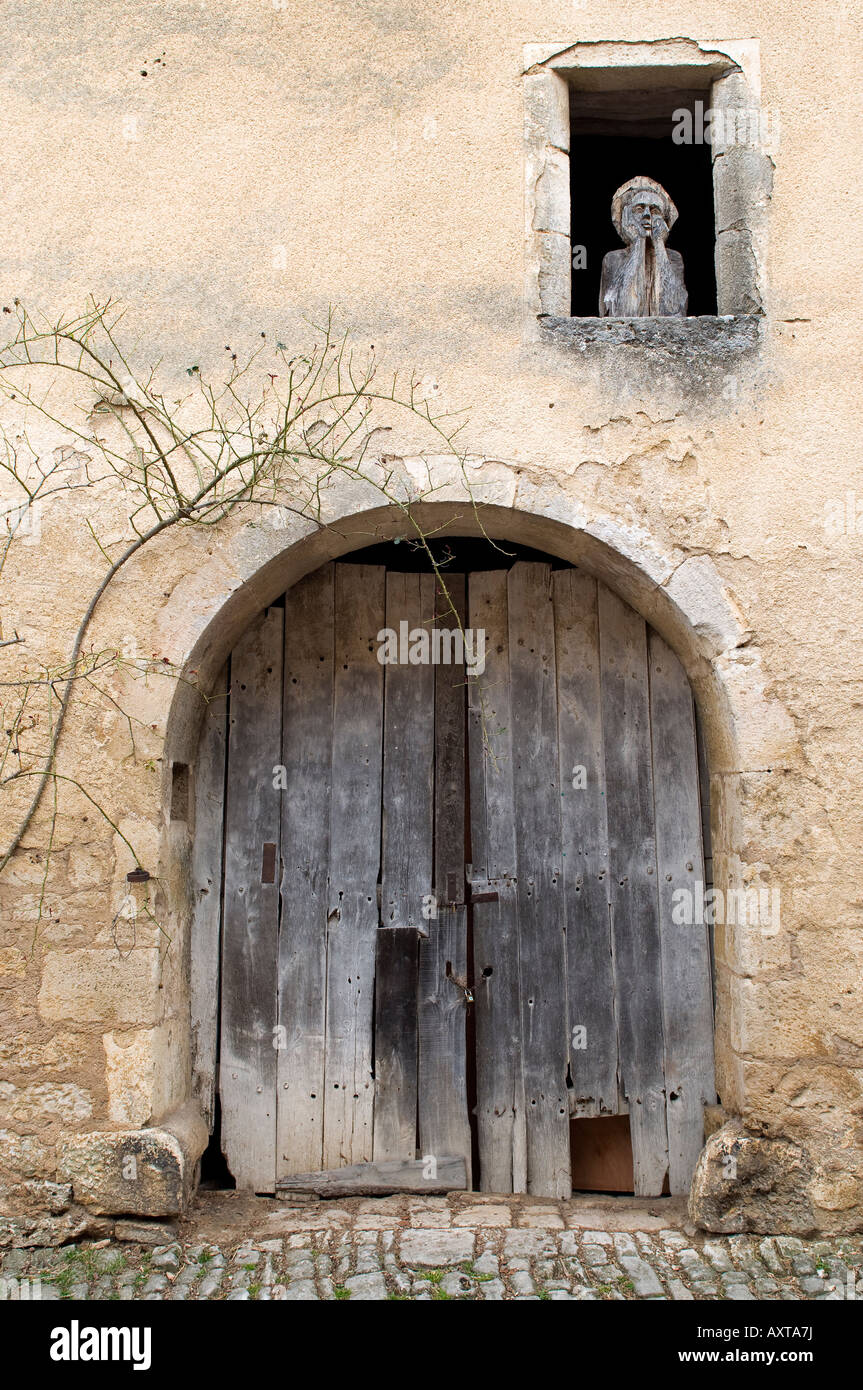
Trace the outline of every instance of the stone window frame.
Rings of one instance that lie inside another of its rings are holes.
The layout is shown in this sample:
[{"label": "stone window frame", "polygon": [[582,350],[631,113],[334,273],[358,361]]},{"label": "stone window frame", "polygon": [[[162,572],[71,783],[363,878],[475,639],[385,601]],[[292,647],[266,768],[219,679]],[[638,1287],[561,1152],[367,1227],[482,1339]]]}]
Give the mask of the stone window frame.
[{"label": "stone window frame", "polygon": [[[643,324],[654,321],[571,317],[570,87],[582,85],[597,90],[637,90],[647,68],[670,88],[709,87],[710,106],[724,115],[761,108],[760,54],[758,40],[698,41],[686,37],[651,41],[586,41],[569,44],[528,44],[524,46],[526,303],[528,337],[544,337],[548,327],[606,337],[613,325]],[[690,320],[656,320],[655,330],[667,324],[676,337],[685,323],[709,321],[721,330],[724,320],[757,320],[765,314],[767,211],[772,185],[773,161],[748,129],[745,142],[712,148],[716,243],[717,315]]]}]

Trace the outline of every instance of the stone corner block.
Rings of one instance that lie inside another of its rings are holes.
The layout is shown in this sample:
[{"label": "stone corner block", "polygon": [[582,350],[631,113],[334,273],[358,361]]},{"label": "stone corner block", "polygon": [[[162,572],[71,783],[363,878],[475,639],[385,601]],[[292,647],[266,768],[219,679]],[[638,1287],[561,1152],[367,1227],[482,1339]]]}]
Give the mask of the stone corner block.
[{"label": "stone corner block", "polygon": [[750,1132],[738,1120],[730,1120],[710,1136],[698,1159],[689,1197],[689,1217],[697,1228],[720,1234],[740,1233],[813,1235],[819,1226],[808,1193],[808,1184],[812,1174],[812,1165],[806,1153],[797,1145],[786,1139],[763,1137]]},{"label": "stone corner block", "polygon": [[59,1163],[61,1180],[71,1183],[75,1202],[99,1215],[131,1215],[155,1218],[181,1215],[187,1207],[195,1185],[198,1160],[207,1143],[207,1127],[194,1106],[187,1106],[166,1119],[158,1126],[129,1131],[91,1133],[69,1137],[63,1142]]}]

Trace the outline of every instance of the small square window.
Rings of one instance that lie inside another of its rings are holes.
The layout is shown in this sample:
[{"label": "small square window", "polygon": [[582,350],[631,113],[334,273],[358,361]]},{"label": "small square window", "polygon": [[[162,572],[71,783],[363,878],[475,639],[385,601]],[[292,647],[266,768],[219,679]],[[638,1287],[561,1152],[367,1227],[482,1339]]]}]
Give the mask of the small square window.
[{"label": "small square window", "polygon": [[601,319],[605,326],[630,324],[644,342],[662,335],[679,340],[681,326],[691,319],[704,319],[704,332],[751,345],[765,302],[766,211],[772,186],[772,163],[759,138],[760,81],[757,40],[702,44],[688,39],[626,43],[577,43],[570,46],[528,45],[525,54],[527,304],[534,335],[561,324],[571,339],[576,323],[589,333],[589,321],[600,320],[599,287],[604,255],[623,246],[611,221],[612,194],[629,180],[642,175],[663,186],[680,214],[668,238],[668,249],[681,252],[689,300],[685,319]]}]

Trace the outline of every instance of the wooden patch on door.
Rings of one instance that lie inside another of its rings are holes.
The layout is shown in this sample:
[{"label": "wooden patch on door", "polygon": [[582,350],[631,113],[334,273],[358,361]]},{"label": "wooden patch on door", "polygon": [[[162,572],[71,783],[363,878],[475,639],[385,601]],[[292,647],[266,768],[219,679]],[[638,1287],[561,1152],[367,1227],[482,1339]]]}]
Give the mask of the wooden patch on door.
[{"label": "wooden patch on door", "polygon": [[629,1115],[617,1115],[574,1119],[570,1120],[570,1142],[573,1191],[633,1193],[634,1188],[633,1159]]}]

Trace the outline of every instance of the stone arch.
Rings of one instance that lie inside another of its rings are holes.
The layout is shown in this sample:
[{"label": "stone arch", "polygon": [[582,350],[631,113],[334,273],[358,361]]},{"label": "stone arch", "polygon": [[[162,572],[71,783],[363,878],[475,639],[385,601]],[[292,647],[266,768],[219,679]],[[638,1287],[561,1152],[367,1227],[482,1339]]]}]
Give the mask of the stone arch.
[{"label": "stone arch", "polygon": [[[609,516],[584,514],[577,502],[556,487],[526,487],[517,467],[487,462],[476,469],[480,482],[468,489],[451,475],[429,499],[412,504],[412,513],[425,532],[482,535],[542,550],[586,569],[613,589],[663,636],[679,657],[691,682],[702,722],[711,774],[711,816],[716,879],[741,881],[747,868],[746,845],[752,841],[752,812],[740,792],[740,778],[786,762],[793,746],[794,730],[784,706],[767,694],[757,645],[710,556],[665,551],[643,528]],[[366,546],[410,533],[404,510],[392,504],[381,505],[380,491],[348,481],[327,497],[328,512],[318,524],[283,513],[244,524],[207,563],[178,584],[159,618],[159,645],[183,671],[195,672],[195,682],[178,682],[165,717],[165,777],[174,763],[193,764],[205,693],[210,692],[228,654],[249,621],[285,590],[324,563]],[[733,1020],[741,1002],[736,937],[717,943],[716,1082],[726,1108],[738,1114],[743,1105],[742,1079],[732,1046]],[[166,825],[159,874],[167,889],[172,923],[184,943],[183,960],[189,961],[188,859]],[[190,1098],[190,1080],[183,1090],[179,1076],[167,1089],[177,1107]],[[185,1017],[188,1007],[189,969],[176,984],[187,996],[176,1003]],[[423,479],[430,461],[422,460]]]}]

